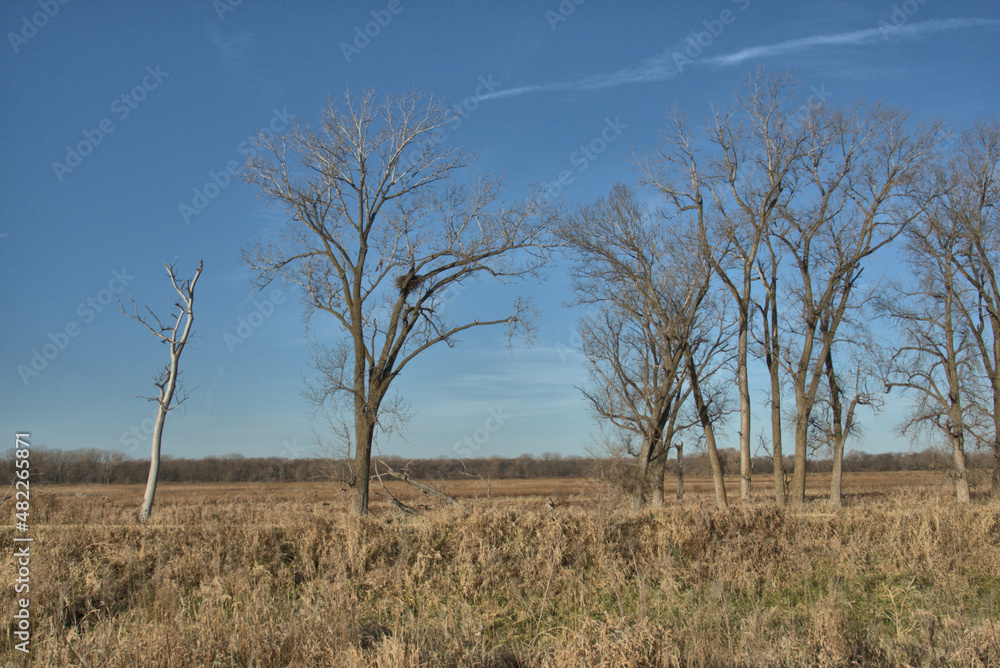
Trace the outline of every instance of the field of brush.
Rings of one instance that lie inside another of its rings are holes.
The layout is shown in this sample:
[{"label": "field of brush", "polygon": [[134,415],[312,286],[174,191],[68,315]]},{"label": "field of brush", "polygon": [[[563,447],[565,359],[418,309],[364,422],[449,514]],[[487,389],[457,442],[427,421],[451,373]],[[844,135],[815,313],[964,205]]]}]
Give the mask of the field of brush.
[{"label": "field of brush", "polygon": [[954,504],[942,473],[853,474],[845,479],[846,506],[835,510],[819,499],[827,479],[814,475],[809,488],[815,496],[801,511],[779,510],[770,503],[762,480],[751,503],[740,504],[736,487],[730,489],[731,510],[713,509],[709,480],[687,479],[683,504],[672,498],[664,508],[632,513],[626,500],[603,485],[579,479],[441,482],[439,487],[461,499],[464,509],[439,507],[435,501],[393,481],[386,486],[409,505],[428,507],[419,516],[402,515],[373,489],[372,516],[359,520],[346,516],[348,494],[332,483],[161,485],[150,522],[136,523],[141,486],[53,486],[32,489],[29,532],[16,532],[10,502],[3,509],[0,609],[4,611],[0,666],[30,665],[15,647],[15,579],[14,536],[30,535],[31,665],[124,668],[239,666],[530,667],[939,665],[1000,666],[1000,503],[978,495],[969,507]]}]

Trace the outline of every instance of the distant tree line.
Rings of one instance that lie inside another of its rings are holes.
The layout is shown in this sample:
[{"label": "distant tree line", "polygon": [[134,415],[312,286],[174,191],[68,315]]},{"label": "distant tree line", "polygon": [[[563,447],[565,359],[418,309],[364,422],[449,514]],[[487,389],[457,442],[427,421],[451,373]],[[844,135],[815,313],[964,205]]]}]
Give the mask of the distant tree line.
[{"label": "distant tree line", "polygon": [[[538,455],[524,454],[514,458],[438,459],[408,459],[387,456],[384,461],[396,470],[404,469],[414,477],[428,480],[556,478],[602,478],[605,472],[617,470],[612,461],[606,458],[563,456],[553,453]],[[158,480],[163,483],[228,483],[265,482],[269,483],[323,481],[330,479],[330,466],[339,463],[320,458],[287,459],[276,457],[262,458],[228,455],[198,459],[163,457]],[[127,458],[121,452],[96,449],[56,450],[32,448],[32,481],[36,484],[140,484],[147,481],[149,461]],[[929,449],[921,452],[872,454],[852,451],[844,457],[844,470],[850,472],[868,471],[878,472],[922,470],[948,470],[951,465],[950,455],[938,450]],[[700,453],[684,458],[685,475],[711,476],[711,466],[706,454]],[[736,449],[721,449],[719,453],[724,475],[734,476],[740,473],[740,454]],[[14,477],[14,458],[12,450],[0,458],[0,475],[4,481]],[[756,457],[751,460],[754,474],[771,474],[774,468],[771,457]],[[988,470],[991,464],[989,452],[969,454],[969,468]],[[832,471],[832,460],[815,458],[809,462],[810,472],[820,473]],[[676,476],[676,460],[670,460],[667,472]]]}]

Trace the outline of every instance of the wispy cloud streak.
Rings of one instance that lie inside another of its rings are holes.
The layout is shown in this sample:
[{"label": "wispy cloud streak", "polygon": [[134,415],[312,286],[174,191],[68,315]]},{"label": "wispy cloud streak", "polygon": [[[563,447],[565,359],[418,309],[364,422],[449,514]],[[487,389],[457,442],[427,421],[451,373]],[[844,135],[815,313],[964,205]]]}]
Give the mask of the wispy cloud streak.
[{"label": "wispy cloud streak", "polygon": [[[739,65],[748,61],[789,54],[830,46],[859,46],[879,44],[892,37],[918,39],[937,33],[976,28],[1000,29],[1000,19],[956,18],[930,20],[899,26],[885,26],[848,32],[792,39],[772,44],[746,48],[735,52],[700,59],[695,63],[704,66],[725,67]],[[675,63],[674,54],[683,54],[684,44],[678,44],[634,67],[566,82],[531,85],[501,90],[480,99],[492,99],[512,97],[541,92],[580,91],[609,88],[635,83],[664,81],[672,79],[681,74]]]}]

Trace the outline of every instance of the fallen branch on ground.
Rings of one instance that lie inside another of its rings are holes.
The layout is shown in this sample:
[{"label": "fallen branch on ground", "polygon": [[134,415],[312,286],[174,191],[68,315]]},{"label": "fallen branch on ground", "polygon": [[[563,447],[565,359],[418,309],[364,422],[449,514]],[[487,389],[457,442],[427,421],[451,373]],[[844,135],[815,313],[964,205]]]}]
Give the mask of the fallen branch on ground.
[{"label": "fallen branch on ground", "polygon": [[450,504],[466,512],[468,512],[464,506],[455,498],[422,482],[413,479],[404,471],[397,471],[388,466],[382,459],[377,462],[383,466],[388,474],[419,489],[421,492],[438,496],[442,498]]}]

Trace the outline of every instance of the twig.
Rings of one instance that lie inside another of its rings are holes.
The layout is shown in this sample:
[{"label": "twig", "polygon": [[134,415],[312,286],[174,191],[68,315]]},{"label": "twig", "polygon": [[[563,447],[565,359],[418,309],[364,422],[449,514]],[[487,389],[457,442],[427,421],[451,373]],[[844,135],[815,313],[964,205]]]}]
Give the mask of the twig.
[{"label": "twig", "polygon": [[487,499],[492,500],[491,493],[492,481],[483,477],[480,473],[473,474],[467,471],[467,467],[464,461],[462,461],[463,471],[460,473],[471,478],[477,478],[481,481],[485,483],[487,487]]},{"label": "twig", "polygon": [[69,635],[66,635],[65,641],[69,649],[79,663],[82,668],[88,668],[87,664],[77,652],[70,642]]},{"label": "twig", "polygon": [[554,573],[555,563],[556,562],[558,546],[554,546],[552,560],[550,566],[550,571],[540,608],[538,619],[536,626],[536,635],[538,634],[547,602],[547,598]]}]

